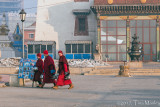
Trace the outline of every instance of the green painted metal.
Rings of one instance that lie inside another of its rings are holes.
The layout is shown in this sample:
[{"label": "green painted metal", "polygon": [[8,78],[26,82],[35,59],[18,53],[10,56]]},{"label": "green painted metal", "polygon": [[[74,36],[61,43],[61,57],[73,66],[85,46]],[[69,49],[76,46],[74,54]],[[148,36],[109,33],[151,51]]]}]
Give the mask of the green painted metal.
[{"label": "green painted metal", "polygon": [[[126,48],[128,49],[130,46],[130,28],[131,27],[127,26],[127,37],[126,35],[127,40],[127,44]],[[127,55],[127,60],[128,62],[130,58],[128,52]]]}]

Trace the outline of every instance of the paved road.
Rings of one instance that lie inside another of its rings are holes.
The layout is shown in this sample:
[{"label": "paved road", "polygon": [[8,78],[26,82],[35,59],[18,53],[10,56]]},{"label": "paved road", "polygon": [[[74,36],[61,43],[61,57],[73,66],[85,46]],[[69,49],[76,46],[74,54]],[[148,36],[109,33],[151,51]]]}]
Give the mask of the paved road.
[{"label": "paved road", "polygon": [[127,78],[129,77],[125,77],[103,76],[80,76],[74,75],[76,76],[72,76],[73,83],[75,84],[75,88],[71,90],[67,90],[68,86],[62,87],[61,86],[59,90],[54,90],[51,88],[53,84],[47,84],[44,89],[35,88],[31,88],[31,82],[27,83],[27,87],[12,87],[0,88],[0,107],[160,107],[160,77],[156,76],[138,76]]}]

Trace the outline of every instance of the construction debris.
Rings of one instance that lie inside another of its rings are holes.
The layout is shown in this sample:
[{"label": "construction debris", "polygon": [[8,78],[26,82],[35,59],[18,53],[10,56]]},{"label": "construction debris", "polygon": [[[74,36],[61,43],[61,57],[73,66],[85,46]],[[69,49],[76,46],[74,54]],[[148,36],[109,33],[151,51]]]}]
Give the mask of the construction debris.
[{"label": "construction debris", "polygon": [[[68,60],[69,66],[72,67],[78,67],[82,68],[89,67],[104,66],[108,66],[110,64],[105,63],[107,62],[99,61],[85,59],[83,60],[76,59],[78,60],[73,59],[75,60]],[[21,58],[17,57],[18,58],[12,58],[0,59],[0,66],[3,67],[18,67],[19,66],[19,62]],[[55,66],[58,67],[58,60],[55,60]]]},{"label": "construction debris", "polygon": [[10,58],[0,59],[0,66],[3,67],[15,67],[19,66],[19,62],[21,58],[20,57],[16,57],[14,58]]},{"label": "construction debris", "polygon": [[89,67],[104,66],[108,66],[110,64],[106,64],[108,63],[101,61],[89,60],[85,59],[87,60],[68,60],[68,62],[71,68],[72,67],[78,67],[82,68]]}]

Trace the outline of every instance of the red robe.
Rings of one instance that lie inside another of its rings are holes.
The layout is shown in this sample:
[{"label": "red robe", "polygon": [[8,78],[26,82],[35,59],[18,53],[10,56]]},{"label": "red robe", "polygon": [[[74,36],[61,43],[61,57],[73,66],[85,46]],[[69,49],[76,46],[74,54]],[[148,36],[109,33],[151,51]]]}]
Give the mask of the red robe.
[{"label": "red robe", "polygon": [[44,61],[44,75],[43,82],[46,83],[56,83],[55,79],[52,79],[52,75],[50,71],[52,70],[56,70],[55,67],[54,61],[53,61],[52,57],[48,56],[47,56]]},{"label": "red robe", "polygon": [[68,72],[69,70],[69,66],[67,61],[65,57],[66,56],[60,56],[59,61],[59,76],[57,80],[57,84],[55,85],[62,86],[72,84],[71,80],[69,79],[70,80],[65,80],[65,72]]},{"label": "red robe", "polygon": [[43,72],[43,66],[44,68],[43,61],[42,59],[38,59],[36,63],[36,67],[38,67],[38,72],[35,72],[33,81],[40,81],[41,83],[41,78],[40,77]]}]

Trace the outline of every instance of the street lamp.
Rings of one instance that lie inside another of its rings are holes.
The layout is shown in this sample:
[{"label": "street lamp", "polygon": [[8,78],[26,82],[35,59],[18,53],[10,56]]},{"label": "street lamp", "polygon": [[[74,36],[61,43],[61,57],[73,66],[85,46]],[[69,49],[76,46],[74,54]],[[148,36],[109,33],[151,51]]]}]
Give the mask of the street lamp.
[{"label": "street lamp", "polygon": [[23,8],[20,13],[19,13],[21,21],[22,21],[22,25],[23,37],[23,45],[22,43],[23,49],[23,59],[24,57],[24,26],[23,21],[24,23],[26,17],[26,13]]}]

